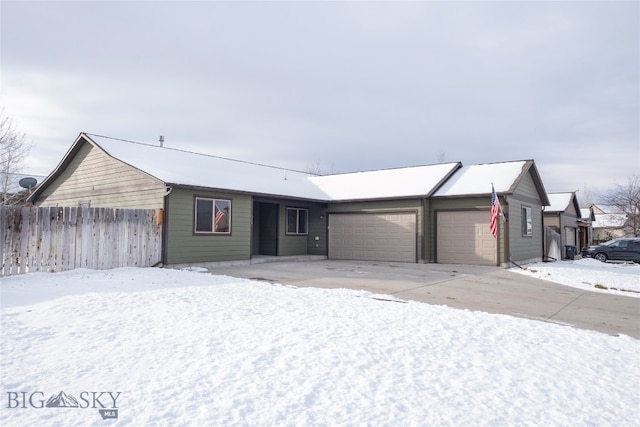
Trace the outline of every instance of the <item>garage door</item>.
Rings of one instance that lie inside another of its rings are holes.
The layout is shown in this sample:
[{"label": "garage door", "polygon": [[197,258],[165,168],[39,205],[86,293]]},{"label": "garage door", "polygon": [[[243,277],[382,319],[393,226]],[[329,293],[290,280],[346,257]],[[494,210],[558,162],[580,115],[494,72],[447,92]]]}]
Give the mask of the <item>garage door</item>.
[{"label": "garage door", "polygon": [[489,225],[489,211],[458,211],[454,212],[437,212],[437,263],[446,263],[480,265],[497,265],[497,252],[496,239],[491,235]]},{"label": "garage door", "polygon": [[336,259],[365,260],[411,262],[417,262],[416,251],[416,213],[377,213],[375,214],[329,214],[329,258]]}]

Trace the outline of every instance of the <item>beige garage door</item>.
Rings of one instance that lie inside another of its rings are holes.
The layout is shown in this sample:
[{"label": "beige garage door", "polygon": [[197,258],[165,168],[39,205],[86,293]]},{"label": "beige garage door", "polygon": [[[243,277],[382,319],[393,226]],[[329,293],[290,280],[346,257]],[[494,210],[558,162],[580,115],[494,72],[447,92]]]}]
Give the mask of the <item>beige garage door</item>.
[{"label": "beige garage door", "polygon": [[497,265],[497,250],[496,241],[490,233],[489,224],[489,211],[460,211],[456,212],[437,212],[437,263],[446,263],[480,265]]},{"label": "beige garage door", "polygon": [[329,214],[329,258],[336,259],[416,262],[416,213],[378,213],[374,214]]}]

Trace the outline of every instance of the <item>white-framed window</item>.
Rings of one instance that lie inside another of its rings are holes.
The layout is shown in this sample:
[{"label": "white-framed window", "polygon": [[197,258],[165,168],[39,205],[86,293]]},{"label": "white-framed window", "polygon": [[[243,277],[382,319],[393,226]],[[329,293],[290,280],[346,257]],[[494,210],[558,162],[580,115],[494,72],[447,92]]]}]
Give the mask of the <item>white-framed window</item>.
[{"label": "white-framed window", "polygon": [[533,232],[532,231],[533,226],[532,225],[532,211],[531,207],[522,206],[522,236],[532,236]]},{"label": "white-framed window", "polygon": [[196,197],[195,202],[194,232],[198,234],[231,234],[231,200]]},{"label": "white-framed window", "polygon": [[299,208],[287,208],[286,225],[286,234],[295,234],[306,235],[308,232],[308,210]]}]

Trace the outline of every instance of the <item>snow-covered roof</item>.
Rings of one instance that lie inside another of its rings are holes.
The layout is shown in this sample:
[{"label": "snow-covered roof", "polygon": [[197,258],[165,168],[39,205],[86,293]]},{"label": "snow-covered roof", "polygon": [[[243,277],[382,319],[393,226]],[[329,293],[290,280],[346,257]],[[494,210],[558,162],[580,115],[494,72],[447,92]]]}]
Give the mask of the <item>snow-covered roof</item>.
[{"label": "snow-covered roof", "polygon": [[625,214],[596,214],[595,219],[592,224],[592,228],[620,228],[624,226],[627,219]]},{"label": "snow-covered roof", "polygon": [[581,208],[580,210],[580,214],[582,219],[588,220],[592,219],[592,210],[589,208]]},{"label": "snow-covered roof", "polygon": [[[476,165],[464,167],[460,162],[320,176],[300,171],[154,145],[146,144],[91,134],[82,133],[56,168],[44,181],[42,189],[60,175],[81,145],[87,141],[96,146],[110,156],[129,165],[169,186],[195,187],[242,192],[269,196],[286,197],[328,202],[439,196],[465,196],[490,194],[492,182],[497,193],[511,193],[526,171],[531,171],[544,205],[546,194],[532,160]],[[37,190],[30,198],[38,198]]]},{"label": "snow-covered roof", "polygon": [[298,171],[169,148],[91,135],[87,136],[108,154],[167,184],[206,187],[270,195],[293,197],[313,200],[334,201],[405,197],[430,195],[438,185],[460,166],[460,163],[453,163],[322,176],[318,176]]},{"label": "snow-covered roof", "polygon": [[619,214],[623,213],[619,207],[614,205],[610,205],[600,204],[597,205],[593,204],[592,207],[595,213],[598,214]]},{"label": "snow-covered roof", "polygon": [[545,212],[564,212],[569,206],[572,200],[574,193],[570,192],[563,193],[548,193],[548,197],[550,202],[550,206],[545,209]]},{"label": "snow-covered roof", "polygon": [[327,196],[309,180],[310,174],[292,170],[187,151],[92,135],[87,136],[108,154],[167,184],[200,187],[204,187],[271,195],[277,195],[308,199],[324,200]]},{"label": "snow-covered roof", "polygon": [[434,197],[468,196],[473,195],[483,195],[490,194],[493,185],[497,193],[504,193],[512,191],[512,188],[523,172],[525,167],[529,163],[526,161],[514,161],[509,162],[464,166],[459,170],[439,189],[435,192]]},{"label": "snow-covered roof", "polygon": [[461,166],[459,162],[433,165],[351,173],[313,177],[309,178],[330,200],[335,201],[375,199],[392,197],[428,196],[452,173]]}]

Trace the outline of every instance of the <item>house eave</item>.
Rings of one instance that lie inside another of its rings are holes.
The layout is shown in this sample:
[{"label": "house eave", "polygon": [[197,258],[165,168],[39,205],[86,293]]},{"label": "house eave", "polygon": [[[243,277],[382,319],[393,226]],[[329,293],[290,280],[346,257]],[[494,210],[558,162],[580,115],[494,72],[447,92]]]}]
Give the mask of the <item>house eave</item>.
[{"label": "house eave", "polygon": [[308,198],[297,196],[256,192],[240,190],[236,190],[225,188],[206,186],[198,186],[175,183],[165,183],[166,186],[172,188],[197,191],[216,192],[246,195],[260,198],[281,199],[295,200],[308,202],[321,203],[328,203],[328,200],[313,198]]},{"label": "house eave", "polygon": [[348,203],[369,202],[389,201],[400,200],[420,200],[425,199],[430,197],[425,194],[420,194],[418,195],[390,196],[380,197],[359,198],[353,199],[344,199],[328,200],[325,202],[336,204]]}]

